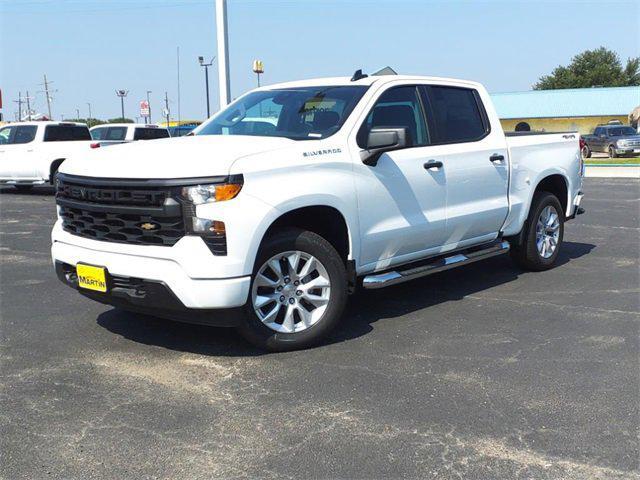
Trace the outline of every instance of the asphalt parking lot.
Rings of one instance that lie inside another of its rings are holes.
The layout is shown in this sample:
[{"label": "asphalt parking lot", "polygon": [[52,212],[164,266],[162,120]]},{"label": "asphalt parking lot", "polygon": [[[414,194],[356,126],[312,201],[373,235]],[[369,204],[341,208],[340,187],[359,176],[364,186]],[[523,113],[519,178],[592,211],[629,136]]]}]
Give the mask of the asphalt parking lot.
[{"label": "asphalt parking lot", "polygon": [[322,348],[283,354],[263,354],[251,348],[231,330],[192,326],[125,313],[91,302],[58,282],[50,266],[49,245],[55,210],[50,188],[19,195],[7,187],[0,194],[0,292],[2,383],[0,476],[7,479],[172,478],[355,478],[598,479],[639,478],[640,312],[639,265],[640,182],[632,179],[586,179],[586,213],[567,225],[560,267],[544,273],[522,273],[505,256],[384,290],[360,293],[352,299],[342,328]]}]

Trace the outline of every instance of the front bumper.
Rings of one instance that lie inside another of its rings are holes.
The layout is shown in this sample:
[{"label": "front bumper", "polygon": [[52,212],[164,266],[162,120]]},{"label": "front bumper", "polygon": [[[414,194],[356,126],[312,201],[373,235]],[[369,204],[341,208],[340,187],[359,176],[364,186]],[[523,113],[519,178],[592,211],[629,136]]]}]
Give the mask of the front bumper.
[{"label": "front bumper", "polygon": [[121,308],[125,310],[191,323],[222,327],[229,327],[236,326],[244,312],[241,307],[222,309],[193,309],[186,306],[164,282],[109,274],[108,280],[109,288],[107,293],[102,293],[79,288],[75,266],[64,262],[55,261],[55,273],[62,282],[75,289],[83,295],[95,301]]},{"label": "front bumper", "polygon": [[616,154],[621,155],[629,155],[636,154],[640,153],[640,148],[638,147],[616,147],[615,150]]},{"label": "front bumper", "polygon": [[[221,309],[239,307],[246,303],[251,282],[251,276],[213,278],[211,273],[206,277],[193,274],[186,266],[198,260],[197,248],[191,248],[191,254],[188,262],[179,255],[173,258],[136,255],[132,252],[141,249],[156,251],[151,247],[139,247],[128,252],[120,252],[109,250],[110,246],[100,242],[82,239],[67,234],[60,237],[69,238],[75,243],[66,242],[55,238],[51,247],[51,255],[54,262],[74,266],[79,263],[86,263],[106,268],[110,275],[133,278],[163,284],[179,301],[186,309]],[[203,244],[202,257],[207,259],[213,256]],[[164,247],[155,247],[156,249],[171,250]],[[97,247],[105,248],[98,251]]]}]

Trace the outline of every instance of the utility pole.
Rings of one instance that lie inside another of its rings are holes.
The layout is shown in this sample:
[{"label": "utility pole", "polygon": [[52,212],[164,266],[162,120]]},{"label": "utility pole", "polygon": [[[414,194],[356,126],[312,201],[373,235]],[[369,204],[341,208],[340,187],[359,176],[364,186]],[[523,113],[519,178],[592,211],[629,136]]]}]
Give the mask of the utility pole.
[{"label": "utility pole", "polygon": [[207,117],[208,119],[210,116],[210,107],[209,88],[208,67],[211,66],[216,57],[214,56],[209,63],[204,63],[204,56],[199,56],[198,59],[201,66],[205,68],[205,81],[206,95]]},{"label": "utility pole", "polygon": [[27,113],[28,121],[31,121],[31,115],[30,100],[31,98],[28,91],[26,91],[26,97],[27,109]]},{"label": "utility pole", "polygon": [[80,119],[80,115],[79,110],[80,109],[76,108],[76,119],[78,120]]},{"label": "utility pole", "polygon": [[88,120],[89,121],[91,120],[92,116],[91,107],[91,103],[89,102],[87,102],[89,115]]},{"label": "utility pole", "polygon": [[177,50],[177,105],[177,116],[178,126],[180,126],[181,115],[181,111],[180,106],[181,108],[180,99],[181,101],[180,92],[180,49],[178,45]]},{"label": "utility pole", "polygon": [[20,91],[19,94],[18,100],[14,100],[15,103],[18,103],[18,121],[22,121],[22,102],[23,104],[21,93]]},{"label": "utility pole", "polygon": [[125,90],[121,89],[122,90],[116,90],[116,95],[120,98],[121,102],[121,118],[123,122],[125,117],[124,114],[124,99],[127,95],[129,90]]},{"label": "utility pole", "polygon": [[216,21],[218,57],[219,89],[219,101],[221,109],[230,103],[230,79],[229,74],[228,51],[227,13],[226,4],[226,0],[216,0]]},{"label": "utility pole", "polygon": [[45,89],[44,92],[46,96],[47,103],[48,109],[49,120],[53,120],[51,108],[51,99],[49,89],[49,83],[53,83],[52,82],[48,82],[47,79],[46,74],[44,74],[44,84],[43,84]]},{"label": "utility pole", "polygon": [[149,94],[153,92],[148,90],[146,92],[147,99],[148,111],[147,123],[151,124],[152,123],[151,116],[151,107],[150,98]]},{"label": "utility pole", "polygon": [[166,117],[166,127],[169,128],[169,124],[170,114],[168,96],[166,90],[165,92],[165,106],[164,113]]}]

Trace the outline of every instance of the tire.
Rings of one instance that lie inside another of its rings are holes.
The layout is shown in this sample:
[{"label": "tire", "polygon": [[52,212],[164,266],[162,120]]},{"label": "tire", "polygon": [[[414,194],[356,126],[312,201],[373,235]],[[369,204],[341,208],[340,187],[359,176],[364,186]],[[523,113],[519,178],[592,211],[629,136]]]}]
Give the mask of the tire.
[{"label": "tire", "polygon": [[611,158],[617,158],[617,154],[613,146],[609,146],[608,149],[608,156]]},{"label": "tire", "polygon": [[33,185],[15,185],[15,188],[21,193],[26,193],[30,192],[33,188]]},{"label": "tire", "polygon": [[592,154],[591,150],[588,145],[584,145],[584,146],[582,150],[582,154],[583,158],[590,158]]},{"label": "tire", "polygon": [[[344,262],[331,244],[315,233],[288,227],[270,236],[265,240],[258,253],[252,277],[250,292],[242,322],[237,328],[240,334],[251,343],[262,349],[272,351],[285,351],[306,348],[317,344],[325,338],[339,323],[347,301],[347,276]],[[275,269],[280,271],[279,277]]]},{"label": "tire", "polygon": [[[560,202],[556,196],[550,192],[535,192],[528,217],[525,223],[521,245],[512,245],[511,255],[516,264],[527,270],[538,271],[548,270],[555,266],[562,245],[564,230],[564,213]],[[557,214],[557,226],[554,230],[555,222],[546,229],[539,235],[539,223],[544,219],[543,215],[548,212]],[[542,248],[539,242],[540,238],[544,238]],[[551,238],[555,239],[555,247],[553,247]]]}]

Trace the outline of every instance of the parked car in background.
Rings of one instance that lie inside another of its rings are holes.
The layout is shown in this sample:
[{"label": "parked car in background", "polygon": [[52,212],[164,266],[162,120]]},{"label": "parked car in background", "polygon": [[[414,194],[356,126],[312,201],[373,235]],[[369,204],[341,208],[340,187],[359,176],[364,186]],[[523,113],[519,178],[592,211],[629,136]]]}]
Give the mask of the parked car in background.
[{"label": "parked car in background", "polygon": [[584,158],[589,158],[593,152],[598,152],[607,153],[610,158],[615,158],[620,156],[635,155],[640,154],[640,136],[632,126],[618,125],[601,125],[596,127],[593,134],[583,136],[585,145],[582,148],[582,154]]},{"label": "parked car in background", "polygon": [[84,149],[88,149],[91,142],[91,135],[86,124],[69,122],[39,121],[13,123],[0,127],[0,184],[11,184],[22,190],[28,190],[34,185],[49,183],[53,184],[56,173],[63,161]]},{"label": "parked car in background", "polygon": [[93,300],[134,311],[208,325],[233,326],[260,348],[282,350],[306,347],[324,339],[340,320],[349,294],[357,288],[378,289],[510,252],[518,265],[530,270],[546,270],[556,266],[562,246],[565,221],[582,212],[582,165],[578,133],[504,132],[486,89],[479,82],[416,76],[367,76],[357,72],[353,77],[318,79],[263,87],[247,93],[201,125],[192,137],[128,145],[96,152],[90,162],[76,161],[65,163],[57,185],[58,219],[52,232],[52,256],[59,279]]},{"label": "parked car in background", "polygon": [[91,144],[94,148],[98,146],[104,146],[141,140],[150,140],[170,137],[169,131],[165,128],[156,125],[146,124],[120,123],[118,124],[106,124],[95,126],[90,129],[91,137],[97,143]]},{"label": "parked car in background", "polygon": [[171,137],[178,137],[185,136],[192,132],[198,125],[194,123],[192,124],[187,124],[176,126],[170,126],[168,129]]}]

